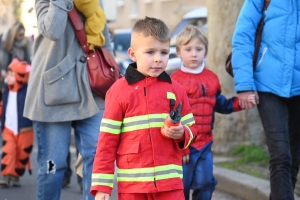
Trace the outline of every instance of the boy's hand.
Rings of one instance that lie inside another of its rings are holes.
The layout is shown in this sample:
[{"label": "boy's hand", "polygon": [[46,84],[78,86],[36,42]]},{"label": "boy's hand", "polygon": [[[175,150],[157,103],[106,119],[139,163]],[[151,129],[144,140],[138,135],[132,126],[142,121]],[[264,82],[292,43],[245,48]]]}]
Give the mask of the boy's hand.
[{"label": "boy's hand", "polygon": [[167,136],[173,139],[181,139],[184,133],[184,129],[181,123],[180,122],[178,126],[173,126],[167,127],[167,126],[162,129],[162,130],[166,136]]},{"label": "boy's hand", "polygon": [[101,192],[97,192],[95,198],[95,200],[109,200],[109,194]]},{"label": "boy's hand", "polygon": [[184,156],[183,155],[182,160],[183,164],[187,164],[189,161],[189,154]]}]

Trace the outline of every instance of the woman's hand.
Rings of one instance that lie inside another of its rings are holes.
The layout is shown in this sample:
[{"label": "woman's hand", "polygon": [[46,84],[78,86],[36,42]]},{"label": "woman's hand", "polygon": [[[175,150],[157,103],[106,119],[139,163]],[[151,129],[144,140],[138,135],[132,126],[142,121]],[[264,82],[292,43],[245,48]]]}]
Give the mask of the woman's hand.
[{"label": "woman's hand", "polygon": [[1,77],[5,78],[7,75],[7,74],[6,70],[2,69],[1,72]]},{"label": "woman's hand", "polygon": [[[240,105],[241,109],[248,109],[252,108],[257,104],[259,103],[259,98],[257,92],[252,91],[249,91],[245,92],[240,92],[238,95],[239,103],[239,107]],[[249,97],[251,100],[251,98],[254,94],[254,100],[249,101]]]}]

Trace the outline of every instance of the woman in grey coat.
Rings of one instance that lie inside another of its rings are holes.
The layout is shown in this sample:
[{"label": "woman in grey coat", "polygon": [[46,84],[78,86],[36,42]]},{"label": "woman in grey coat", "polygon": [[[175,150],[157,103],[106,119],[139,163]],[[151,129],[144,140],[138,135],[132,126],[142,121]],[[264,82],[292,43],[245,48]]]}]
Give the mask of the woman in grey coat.
[{"label": "woman in grey coat", "polygon": [[[24,116],[32,120],[36,139],[38,147],[38,158],[37,199],[42,200],[55,200],[60,198],[61,187],[64,174],[67,167],[66,160],[70,144],[71,134],[71,127],[74,128],[76,141],[76,145],[84,160],[83,171],[83,199],[94,199],[89,193],[91,181],[91,169],[94,157],[96,145],[99,133],[99,129],[104,107],[104,100],[92,92],[89,86],[89,83],[85,56],[78,41],[68,17],[68,12],[73,8],[74,4],[72,0],[35,0],[35,6],[37,15],[39,34],[34,44],[34,50],[32,65],[32,71],[30,77],[25,105]],[[111,50],[108,32],[106,25],[102,32],[105,38],[105,43],[104,48]],[[80,15],[83,20],[84,23],[84,15]]]}]

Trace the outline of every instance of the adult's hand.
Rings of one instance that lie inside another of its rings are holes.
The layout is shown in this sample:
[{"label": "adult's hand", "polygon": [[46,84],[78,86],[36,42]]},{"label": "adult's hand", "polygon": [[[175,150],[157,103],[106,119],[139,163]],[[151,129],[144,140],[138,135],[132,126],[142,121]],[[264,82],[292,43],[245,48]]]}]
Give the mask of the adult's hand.
[{"label": "adult's hand", "polygon": [[2,68],[1,73],[1,77],[5,78],[7,75],[7,74],[6,70],[3,70]]},{"label": "adult's hand", "polygon": [[[259,103],[259,98],[257,92],[252,91],[248,91],[246,92],[242,92],[238,93],[239,103],[240,107],[243,109],[248,109],[252,108],[257,104]],[[253,101],[253,103],[248,101],[248,97],[249,95],[253,95],[254,93],[255,97],[255,104]]]}]

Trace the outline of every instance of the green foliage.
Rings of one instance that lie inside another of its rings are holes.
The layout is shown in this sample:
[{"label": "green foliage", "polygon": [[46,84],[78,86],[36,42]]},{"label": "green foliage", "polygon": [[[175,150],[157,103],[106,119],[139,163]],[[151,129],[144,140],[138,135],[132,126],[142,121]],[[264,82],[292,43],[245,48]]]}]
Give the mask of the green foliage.
[{"label": "green foliage", "polygon": [[254,162],[263,164],[267,163],[269,159],[269,155],[262,147],[254,145],[242,145],[234,148],[230,153],[230,155],[236,156],[240,156],[239,157],[237,160],[237,162],[242,163],[247,163]]},{"label": "green foliage", "polygon": [[262,147],[254,145],[243,145],[235,147],[231,152],[230,150],[230,155],[236,158],[236,160],[228,162],[218,163],[215,165],[232,170],[238,171],[256,177],[266,179],[268,179],[269,174],[268,167],[269,155]]}]

